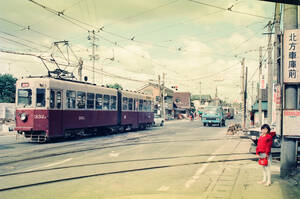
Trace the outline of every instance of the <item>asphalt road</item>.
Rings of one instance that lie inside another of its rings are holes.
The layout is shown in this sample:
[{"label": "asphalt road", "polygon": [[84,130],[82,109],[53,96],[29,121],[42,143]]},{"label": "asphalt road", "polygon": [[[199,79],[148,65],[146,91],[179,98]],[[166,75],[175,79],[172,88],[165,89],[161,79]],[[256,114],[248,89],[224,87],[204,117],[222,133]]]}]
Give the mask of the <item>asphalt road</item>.
[{"label": "asphalt road", "polygon": [[[242,162],[245,154],[241,154],[238,149],[244,141],[236,137],[226,136],[227,127],[203,127],[200,121],[170,121],[163,127],[156,127],[151,129],[108,136],[87,138],[60,142],[40,144],[31,143],[24,139],[11,136],[2,136],[0,140],[0,199],[29,198],[110,198],[126,199],[143,198],[209,198],[214,190],[216,181],[220,181],[220,176],[229,171],[228,178],[224,180],[224,184],[234,187],[236,175],[239,169],[231,163]],[[232,194],[230,188],[225,194]],[[253,154],[249,154],[249,159],[253,158]],[[227,170],[223,166],[227,164]]]}]

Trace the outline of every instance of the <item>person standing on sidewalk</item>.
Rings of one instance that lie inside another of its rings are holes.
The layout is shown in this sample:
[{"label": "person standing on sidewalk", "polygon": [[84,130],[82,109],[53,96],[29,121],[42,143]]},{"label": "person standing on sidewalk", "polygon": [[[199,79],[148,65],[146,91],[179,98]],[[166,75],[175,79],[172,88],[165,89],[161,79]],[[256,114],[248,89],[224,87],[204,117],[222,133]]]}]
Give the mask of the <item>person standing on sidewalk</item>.
[{"label": "person standing on sidewalk", "polygon": [[273,141],[273,134],[270,133],[271,130],[269,125],[267,124],[263,124],[261,127],[261,135],[259,138],[257,143],[256,154],[259,158],[267,158],[268,162],[269,163],[265,166],[262,166],[263,172],[263,177],[262,181],[257,182],[266,186],[270,186],[271,184],[271,159],[272,161],[271,153],[271,149]]}]

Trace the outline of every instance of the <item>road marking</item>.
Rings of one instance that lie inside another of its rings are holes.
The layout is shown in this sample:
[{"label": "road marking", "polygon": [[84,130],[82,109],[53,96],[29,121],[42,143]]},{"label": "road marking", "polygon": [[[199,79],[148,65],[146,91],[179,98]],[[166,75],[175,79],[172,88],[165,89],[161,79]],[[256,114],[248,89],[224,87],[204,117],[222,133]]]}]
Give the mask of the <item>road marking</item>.
[{"label": "road marking", "polygon": [[109,154],[109,156],[114,157],[118,157],[119,155],[120,154],[113,151]]},{"label": "road marking", "polygon": [[[186,189],[191,187],[193,183],[194,184],[195,183],[198,178],[199,180],[200,175],[204,172],[208,165],[208,163],[206,163],[202,165],[203,166],[199,168],[196,172],[194,176],[192,176],[192,178],[187,181],[186,180],[185,187]],[[209,161],[213,160],[216,156],[212,156],[208,158],[207,161]]]},{"label": "road marking", "polygon": [[72,160],[74,158],[70,158],[66,159],[62,161],[50,164],[40,167],[32,169],[26,170],[27,171],[37,170],[50,167],[54,166],[59,165]]},{"label": "road marking", "polygon": [[74,158],[69,158],[67,159],[66,159],[62,161],[54,163],[44,166],[42,167],[46,168],[49,167],[54,166],[65,163],[66,162],[70,161]]},{"label": "road marking", "polygon": [[170,187],[168,186],[164,186],[164,185],[160,187],[157,191],[165,191],[169,190]]}]

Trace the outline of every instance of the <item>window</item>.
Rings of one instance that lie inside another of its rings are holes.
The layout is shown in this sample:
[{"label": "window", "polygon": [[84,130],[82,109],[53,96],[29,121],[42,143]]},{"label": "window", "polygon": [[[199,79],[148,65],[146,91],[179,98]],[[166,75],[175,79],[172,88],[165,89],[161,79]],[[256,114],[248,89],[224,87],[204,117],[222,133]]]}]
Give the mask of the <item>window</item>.
[{"label": "window", "polygon": [[43,89],[37,88],[36,93],[36,107],[45,107],[45,89]]},{"label": "window", "polygon": [[138,107],[138,100],[136,99],[134,99],[134,110],[137,111]]},{"label": "window", "polygon": [[104,95],[103,110],[109,110],[110,104],[110,96],[108,95]]},{"label": "window", "polygon": [[128,110],[131,110],[132,112],[133,108],[133,100],[134,99],[130,98],[128,100]]},{"label": "window", "polygon": [[143,100],[143,111],[147,111],[148,104],[146,100]]},{"label": "window", "polygon": [[75,103],[76,105],[76,96],[75,91],[67,90],[66,94],[67,98],[67,108],[76,108]]},{"label": "window", "polygon": [[102,98],[102,94],[96,94],[96,109],[101,110],[102,110],[103,101]]},{"label": "window", "polygon": [[87,109],[94,109],[94,97],[95,97],[94,93],[87,93]]},{"label": "window", "polygon": [[61,91],[57,91],[56,94],[56,107],[57,109],[61,109],[62,100],[61,95],[62,97]]},{"label": "window", "polygon": [[22,105],[26,106],[26,105],[30,106],[32,103],[32,90],[30,89],[19,89],[18,92],[18,105]]},{"label": "window", "polygon": [[84,92],[78,91],[77,94],[77,108],[80,109],[85,109],[86,105],[85,107],[86,101],[86,93]]},{"label": "window", "polygon": [[55,106],[55,91],[51,90],[50,93],[50,108],[54,108]]},{"label": "window", "polygon": [[139,111],[143,111],[143,100],[139,100]]},{"label": "window", "polygon": [[111,96],[111,108],[112,110],[116,110],[117,108],[117,101],[116,96]]},{"label": "window", "polygon": [[127,97],[123,97],[123,102],[122,103],[123,107],[122,105],[123,109],[121,110],[128,110],[128,104]]}]

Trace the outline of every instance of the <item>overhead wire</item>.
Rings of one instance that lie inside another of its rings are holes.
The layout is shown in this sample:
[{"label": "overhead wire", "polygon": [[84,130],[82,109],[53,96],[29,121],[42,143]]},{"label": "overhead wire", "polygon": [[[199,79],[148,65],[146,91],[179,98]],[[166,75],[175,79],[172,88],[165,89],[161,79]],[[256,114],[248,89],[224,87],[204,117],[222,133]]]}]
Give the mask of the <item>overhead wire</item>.
[{"label": "overhead wire", "polygon": [[211,4],[206,3],[194,0],[186,0],[197,4],[198,4],[214,8],[219,9],[233,13],[241,14],[242,15],[246,15],[254,17],[262,18],[267,19],[272,19],[272,18],[264,16],[253,14],[245,12],[234,10],[231,8],[226,8],[218,6]]}]

